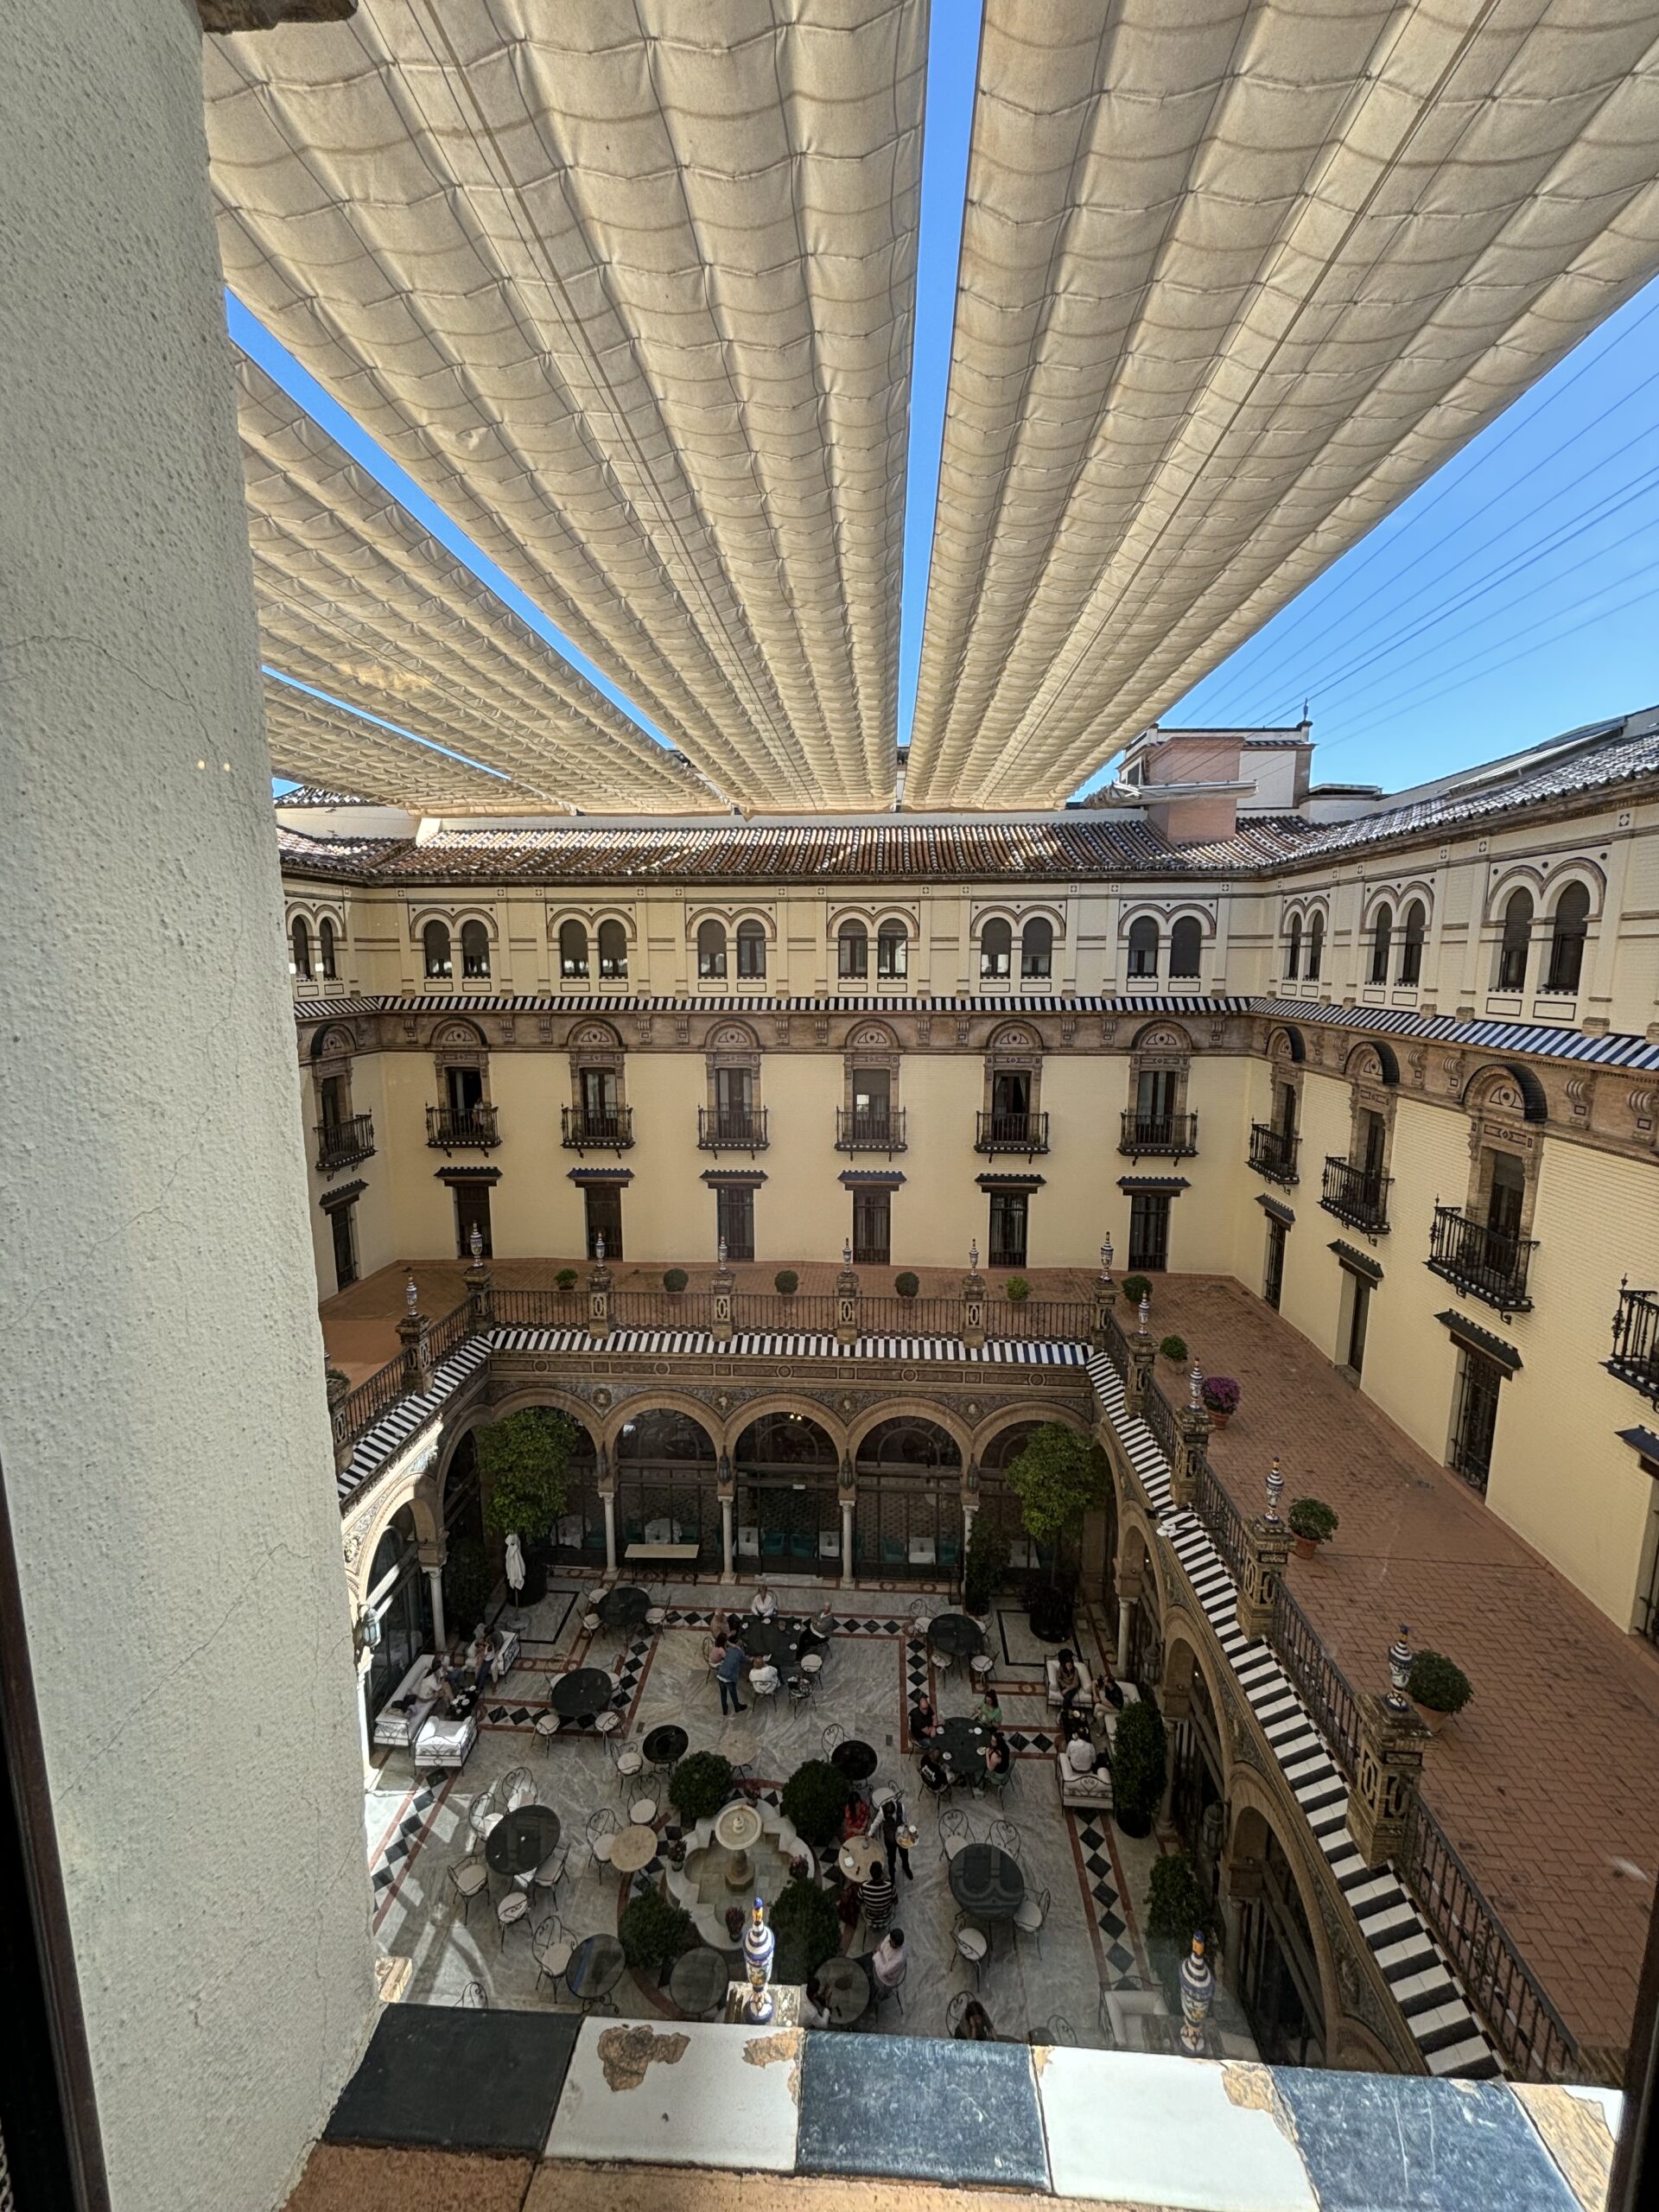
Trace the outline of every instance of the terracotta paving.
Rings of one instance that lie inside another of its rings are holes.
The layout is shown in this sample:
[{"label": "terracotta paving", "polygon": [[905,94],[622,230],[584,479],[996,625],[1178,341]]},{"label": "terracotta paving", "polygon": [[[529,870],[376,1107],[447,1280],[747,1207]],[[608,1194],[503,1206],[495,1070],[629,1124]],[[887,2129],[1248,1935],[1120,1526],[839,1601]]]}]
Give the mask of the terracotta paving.
[{"label": "terracotta paving", "polygon": [[[1476,1695],[1428,1751],[1424,1796],[1581,2045],[1618,2050],[1627,2043],[1659,1849],[1659,1651],[1617,1628],[1447,1471],[1439,1466],[1267,1305],[1231,1279],[1166,1275],[1157,1284],[1155,1332],[1184,1334],[1205,1372],[1233,1375],[1243,1389],[1240,1410],[1210,1444],[1213,1468],[1241,1511],[1255,1515],[1265,1503],[1261,1482],[1275,1452],[1282,1459],[1287,1501],[1312,1493],[1338,1510],[1339,1532],[1313,1560],[1290,1560],[1291,1592],[1356,1689],[1386,1688],[1385,1649],[1403,1619],[1415,1644],[1445,1650],[1469,1674]],[[1173,1398],[1175,1378],[1160,1362],[1160,1386]]]}]

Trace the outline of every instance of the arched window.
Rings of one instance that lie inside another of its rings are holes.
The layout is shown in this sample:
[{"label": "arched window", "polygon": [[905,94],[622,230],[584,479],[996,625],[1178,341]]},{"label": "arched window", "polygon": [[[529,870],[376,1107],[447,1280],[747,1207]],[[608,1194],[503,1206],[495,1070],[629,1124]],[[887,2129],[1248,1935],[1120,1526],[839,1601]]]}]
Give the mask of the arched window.
[{"label": "arched window", "polygon": [[589,974],[588,934],[584,923],[572,918],[561,924],[559,932],[560,970],[562,980],[586,980]]},{"label": "arched window", "polygon": [[1053,940],[1052,925],[1046,918],[1033,917],[1025,924],[1021,938],[1021,980],[1049,979],[1052,975]]},{"label": "arched window", "polygon": [[332,980],[337,977],[336,936],[334,925],[331,919],[326,918],[320,921],[318,937],[321,972],[323,978]]},{"label": "arched window", "polygon": [[955,1468],[961,1465],[960,1450],[951,1434],[939,1425],[922,1418],[900,1415],[882,1421],[867,1433],[859,1445],[855,1461],[859,1468]]},{"label": "arched window", "polygon": [[1522,992],[1525,987],[1535,908],[1531,894],[1523,888],[1512,893],[1504,906],[1495,988],[1503,991]]},{"label": "arched window", "polygon": [[1130,925],[1128,943],[1128,972],[1134,978],[1154,977],[1158,974],[1160,936],[1157,923],[1149,917],[1140,917]]},{"label": "arched window", "polygon": [[1197,979],[1201,972],[1202,930],[1199,922],[1193,917],[1182,917],[1173,925],[1170,938],[1169,976],[1173,979]]},{"label": "arched window", "polygon": [[1300,915],[1292,916],[1289,926],[1287,950],[1284,973],[1288,980],[1297,980],[1300,972],[1302,941],[1302,920]]},{"label": "arched window", "polygon": [[469,919],[461,925],[461,938],[463,978],[488,978],[491,973],[490,946],[487,929],[480,920]]},{"label": "arched window", "polygon": [[1325,929],[1325,918],[1322,912],[1316,912],[1312,918],[1309,929],[1306,976],[1306,980],[1316,981],[1320,979]]},{"label": "arched window", "polygon": [[1570,883],[1557,899],[1553,922],[1547,989],[1553,993],[1574,995],[1580,988],[1591,900],[1589,893],[1581,884]]},{"label": "arched window", "polygon": [[1390,963],[1393,931],[1392,907],[1385,902],[1376,911],[1373,925],[1373,942],[1370,980],[1374,984],[1387,983]]},{"label": "arched window", "polygon": [[313,973],[309,927],[303,917],[296,916],[291,925],[292,969],[297,976],[310,978]]},{"label": "arched window", "polygon": [[982,925],[980,941],[980,974],[982,980],[1007,980],[1011,975],[1012,950],[1012,931],[1008,921],[994,917]]},{"label": "arched window", "polygon": [[889,920],[880,925],[877,938],[877,979],[894,980],[906,978],[907,972],[907,933],[904,924]]},{"label": "arched window", "polygon": [[739,978],[758,979],[765,977],[766,971],[766,943],[765,929],[761,922],[750,918],[739,923],[736,931],[737,971]]},{"label": "arched window", "polygon": [[621,922],[613,919],[601,922],[597,931],[599,972],[601,980],[626,978],[628,971],[626,935]]},{"label": "arched window", "polygon": [[724,979],[727,975],[727,938],[724,925],[717,920],[709,919],[700,924],[697,933],[697,961],[699,979]]},{"label": "arched window", "polygon": [[837,939],[837,974],[841,979],[861,979],[868,975],[868,942],[867,931],[861,923],[846,921],[840,928]]},{"label": "arched window", "polygon": [[448,980],[452,974],[451,942],[448,928],[443,922],[435,919],[426,924],[423,934],[424,975],[429,980]]},{"label": "arched window", "polygon": [[1403,985],[1415,985],[1421,982],[1427,922],[1427,909],[1420,899],[1413,899],[1405,910],[1402,918],[1402,940],[1398,981]]}]

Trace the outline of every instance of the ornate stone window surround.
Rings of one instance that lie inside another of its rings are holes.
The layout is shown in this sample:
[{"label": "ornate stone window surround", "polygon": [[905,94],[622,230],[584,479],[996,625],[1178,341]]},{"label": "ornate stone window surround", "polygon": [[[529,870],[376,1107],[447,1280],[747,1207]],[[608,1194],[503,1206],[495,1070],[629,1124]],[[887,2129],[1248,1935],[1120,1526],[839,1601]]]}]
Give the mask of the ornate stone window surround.
[{"label": "ornate stone window surround", "polygon": [[[1065,957],[1067,911],[1065,905],[1049,900],[976,902],[970,912],[969,938],[972,950],[969,988],[972,990],[1018,993],[1023,988],[1039,988],[1045,994],[1055,989]],[[1036,985],[1022,982],[1020,974],[1025,924],[1034,918],[1046,919],[1052,927],[1051,976]],[[1011,937],[1010,972],[1007,978],[985,977],[982,971],[982,945],[985,924],[998,919],[1008,924]]]},{"label": "ornate stone window surround", "polygon": [[[920,931],[919,908],[887,905],[849,906],[831,909],[827,918],[827,971],[831,990],[836,993],[893,985],[911,988],[910,963],[918,949]],[[849,925],[862,929],[866,938],[866,971],[864,976],[844,977],[840,974],[840,941],[842,930]],[[906,973],[900,976],[885,977],[879,974],[879,943],[883,930],[896,928],[904,932]]]},{"label": "ornate stone window surround", "polygon": [[983,1062],[984,1074],[982,1108],[988,1116],[994,1111],[995,1080],[999,1074],[1026,1072],[1030,1077],[1028,1113],[1034,1117],[1041,1109],[1040,1094],[1044,1053],[1041,1035],[1034,1024],[1015,1021],[1000,1025],[988,1038]]},{"label": "ornate stone window surround", "polygon": [[1541,1090],[1531,1107],[1517,1072],[1510,1066],[1488,1063],[1478,1069],[1464,1089],[1463,1103],[1469,1117],[1470,1174],[1464,1211],[1476,1218],[1485,1221],[1492,1188],[1494,1160],[1501,1154],[1519,1161],[1524,1178],[1519,1236],[1530,1238],[1536,1204],[1544,1126]]},{"label": "ornate stone window surround", "polygon": [[626,1049],[617,1032],[610,1024],[596,1020],[580,1020],[572,1026],[567,1039],[570,1075],[570,1103],[574,1112],[580,1114],[583,1105],[581,1080],[582,1071],[603,1069],[615,1076],[618,1108],[626,1108]]},{"label": "ornate stone window surround", "polygon": [[[1533,995],[1550,998],[1561,1007],[1582,999],[1591,978],[1602,923],[1606,881],[1601,868],[1582,855],[1573,855],[1556,862],[1547,860],[1539,864],[1540,889],[1535,899],[1534,935],[1535,971],[1529,976]],[[1550,972],[1554,954],[1556,912],[1563,893],[1576,883],[1589,897],[1577,990],[1567,992],[1550,989]]]},{"label": "ornate stone window surround", "polygon": [[1281,1025],[1271,1031],[1268,1041],[1268,1056],[1271,1082],[1271,1093],[1268,1119],[1276,1126],[1280,1118],[1281,1092],[1289,1090],[1294,1100],[1294,1132],[1300,1136],[1302,1126],[1304,1065],[1287,1028]]},{"label": "ornate stone window surround", "polygon": [[458,1019],[440,1019],[434,1024],[429,1040],[441,1096],[447,1093],[446,1077],[450,1068],[474,1068],[480,1072],[482,1103],[490,1103],[489,1051],[481,1030],[472,1021]]},{"label": "ornate stone window surround", "polygon": [[1171,1021],[1158,1021],[1141,1028],[1132,1041],[1128,1061],[1127,1106],[1131,1112],[1137,1109],[1141,1073],[1169,1072],[1175,1077],[1170,1110],[1173,1116],[1186,1112],[1187,1085],[1192,1048],[1191,1036],[1179,1024]]},{"label": "ornate stone window surround", "polygon": [[1385,1134],[1383,1155],[1378,1171],[1384,1178],[1391,1173],[1392,1149],[1398,1099],[1399,1069],[1392,1051],[1386,1044],[1367,1041],[1356,1044],[1347,1056],[1343,1071],[1351,1085],[1351,1126],[1347,1160],[1356,1168],[1364,1166],[1366,1115],[1372,1112],[1382,1119]]},{"label": "ornate stone window surround", "polygon": [[[1426,978],[1432,982],[1431,952],[1433,942],[1435,905],[1433,887],[1427,880],[1419,877],[1365,886],[1360,938],[1363,960],[1362,985],[1365,990],[1377,993],[1421,988]],[[1421,970],[1417,983],[1404,981],[1402,971],[1407,942],[1406,917],[1414,901],[1421,904],[1425,912]],[[1385,976],[1379,979],[1372,975],[1377,916],[1383,906],[1389,909],[1390,938]]]},{"label": "ornate stone window surround", "polygon": [[[477,905],[428,905],[409,908],[409,938],[415,956],[419,988],[427,992],[499,987],[503,979],[499,973],[499,934],[493,912]],[[463,973],[462,925],[474,922],[482,925],[488,940],[490,976],[467,979]],[[435,921],[442,924],[448,931],[450,973],[447,978],[428,976],[425,972],[424,934],[428,924]]]},{"label": "ornate stone window surround", "polygon": [[[687,911],[686,941],[690,988],[697,990],[729,993],[741,992],[764,995],[778,986],[772,972],[778,944],[776,917],[769,909],[748,904],[721,906],[705,904]],[[739,976],[738,968],[737,935],[740,924],[758,924],[765,938],[767,974],[759,976]],[[699,973],[699,933],[704,923],[717,922],[725,931],[726,971],[724,977],[705,977]]]},{"label": "ornate stone window surround", "polygon": [[741,1021],[718,1021],[710,1028],[705,1042],[707,1105],[712,1114],[718,1107],[717,1074],[721,1071],[747,1071],[751,1076],[751,1109],[757,1111],[762,1103],[760,1087],[763,1053],[754,1032]]},{"label": "ornate stone window surround", "polygon": [[[291,966],[297,968],[293,957],[293,928],[296,920],[306,924],[310,953],[309,976],[296,973],[294,980],[301,987],[308,982],[319,984],[340,982],[339,971],[344,959],[346,942],[344,908],[339,905],[302,900],[286,904],[284,928],[285,956]],[[326,920],[334,931],[335,975],[331,977],[324,974],[321,957],[321,926]]]},{"label": "ornate stone window surround", "polygon": [[[1125,900],[1119,908],[1117,929],[1119,969],[1127,989],[1168,981],[1174,925],[1185,919],[1197,922],[1201,939],[1198,976],[1173,979],[1190,985],[1195,993],[1205,988],[1205,969],[1213,967],[1213,949],[1217,933],[1217,907],[1179,895],[1169,899]],[[1129,932],[1137,921],[1151,921],[1157,931],[1156,960],[1151,975],[1129,975]]]},{"label": "ornate stone window surround", "polygon": [[341,1121],[352,1119],[352,1074],[356,1040],[348,1030],[336,1022],[317,1032],[312,1041],[310,1067],[315,1116],[321,1120],[323,1085],[328,1079],[337,1079],[340,1083]]},{"label": "ornate stone window surround", "polygon": [[895,1033],[884,1022],[858,1020],[849,1029],[843,1052],[843,1112],[850,1118],[854,1109],[856,1076],[862,1071],[885,1071],[888,1073],[890,1110],[896,1115],[901,1105],[899,1088],[903,1053]]},{"label": "ornate stone window surround", "polygon": [[[632,979],[638,929],[632,910],[616,904],[601,903],[589,906],[550,904],[546,910],[546,931],[555,983],[562,982],[560,943],[562,928],[568,922],[576,922],[585,930],[588,947],[588,982],[601,985]],[[613,923],[623,931],[627,976],[618,978],[601,976],[600,932],[602,925]]]}]

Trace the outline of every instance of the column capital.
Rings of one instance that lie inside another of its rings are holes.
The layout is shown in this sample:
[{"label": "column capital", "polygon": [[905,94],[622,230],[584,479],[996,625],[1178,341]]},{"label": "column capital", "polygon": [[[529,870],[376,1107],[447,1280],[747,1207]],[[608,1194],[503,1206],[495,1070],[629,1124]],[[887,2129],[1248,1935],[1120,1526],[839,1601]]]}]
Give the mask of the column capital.
[{"label": "column capital", "polygon": [[422,1568],[429,1573],[440,1572],[446,1567],[448,1556],[447,1536],[441,1535],[438,1538],[421,1541],[417,1546],[417,1560]]}]

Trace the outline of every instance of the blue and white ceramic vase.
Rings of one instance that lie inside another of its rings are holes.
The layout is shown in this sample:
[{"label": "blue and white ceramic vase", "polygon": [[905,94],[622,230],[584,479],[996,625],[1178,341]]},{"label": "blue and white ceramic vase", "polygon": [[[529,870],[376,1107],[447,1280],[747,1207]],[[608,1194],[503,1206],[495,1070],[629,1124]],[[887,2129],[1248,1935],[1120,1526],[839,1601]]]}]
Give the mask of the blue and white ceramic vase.
[{"label": "blue and white ceramic vase", "polygon": [[772,2018],[773,2003],[770,1985],[776,1944],[775,1936],[766,1922],[763,1898],[755,1898],[742,1948],[750,1987],[748,2018],[756,2024],[764,2024]]},{"label": "blue and white ceramic vase", "polygon": [[1183,2020],[1181,2040],[1184,2049],[1192,2056],[1203,2055],[1205,2031],[1213,2000],[1217,1978],[1205,1956],[1205,1940],[1202,1930],[1194,1931],[1191,1951],[1180,1968],[1179,1981]]}]

